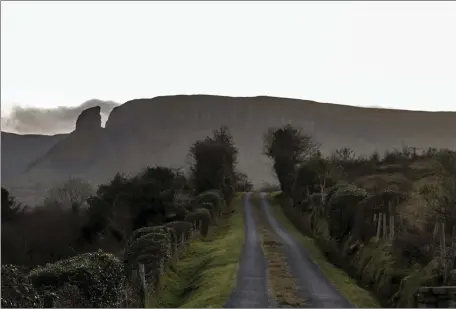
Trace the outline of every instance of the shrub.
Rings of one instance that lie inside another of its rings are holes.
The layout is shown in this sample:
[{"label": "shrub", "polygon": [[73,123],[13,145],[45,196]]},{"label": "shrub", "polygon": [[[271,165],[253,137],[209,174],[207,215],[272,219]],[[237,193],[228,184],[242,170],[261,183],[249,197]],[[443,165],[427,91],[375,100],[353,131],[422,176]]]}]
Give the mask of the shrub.
[{"label": "shrub", "polygon": [[222,208],[223,196],[221,192],[217,190],[209,190],[199,194],[196,198],[197,202],[199,202],[202,206],[204,202],[205,203],[209,203],[212,204],[213,208],[212,212],[210,209],[211,215],[213,210],[217,216],[221,214]]},{"label": "shrub", "polygon": [[131,269],[135,267],[137,263],[142,263],[146,266],[151,269],[159,270],[160,274],[164,269],[164,264],[171,259],[171,239],[168,233],[159,231],[143,235],[131,242],[125,250],[125,261],[127,264],[127,277],[129,277]]},{"label": "shrub", "polygon": [[42,302],[37,292],[33,287],[27,276],[25,274],[24,270],[14,265],[1,265],[1,307],[6,308],[37,308],[42,307]]},{"label": "shrub", "polygon": [[159,226],[151,226],[140,228],[134,231],[133,232],[129,239],[127,243],[127,247],[129,246],[135,241],[143,236],[153,233],[164,233],[169,234],[171,244],[176,244],[177,242],[177,237],[175,231],[166,226],[162,225],[157,225]]},{"label": "shrub", "polygon": [[376,225],[372,223],[374,214],[385,213],[388,217],[395,214],[397,206],[405,201],[407,197],[405,193],[393,190],[385,190],[380,192],[370,195],[363,199],[359,204],[358,210],[355,214],[355,226],[357,238],[362,240],[366,244],[370,238],[376,235]]},{"label": "shrub", "polygon": [[331,237],[339,241],[350,233],[353,229],[355,221],[355,216],[357,212],[359,202],[364,199],[367,195],[366,191],[353,185],[346,185],[339,188],[331,197],[329,201],[328,216]]},{"label": "shrub", "polygon": [[64,260],[59,261],[53,264],[49,264],[35,269],[30,272],[29,277],[33,285],[38,291],[53,290],[58,290],[62,288],[67,284],[73,284],[79,289],[90,307],[105,308],[113,307],[117,306],[121,298],[124,284],[124,279],[123,266],[120,260],[113,255],[99,251],[96,253],[86,253]]},{"label": "shrub", "polygon": [[193,227],[192,223],[184,221],[175,221],[167,223],[164,226],[174,229],[178,242],[183,238],[187,241],[192,235],[192,227]]},{"label": "shrub", "polygon": [[217,212],[215,208],[212,203],[208,202],[203,202],[205,203],[201,203],[200,208],[206,209],[208,210],[212,220],[215,222],[217,219]]},{"label": "shrub", "polygon": [[54,303],[54,307],[61,308],[89,308],[91,307],[87,302],[83,294],[80,289],[75,284],[65,283],[63,287],[62,287],[57,291],[55,293],[51,292],[54,295],[48,295],[53,298]]},{"label": "shrub", "polygon": [[208,210],[203,208],[198,208],[193,212],[187,215],[186,220],[193,223],[197,227],[199,223],[200,225],[200,233],[203,237],[207,236],[208,231],[210,223],[211,223],[211,218],[210,214]]}]

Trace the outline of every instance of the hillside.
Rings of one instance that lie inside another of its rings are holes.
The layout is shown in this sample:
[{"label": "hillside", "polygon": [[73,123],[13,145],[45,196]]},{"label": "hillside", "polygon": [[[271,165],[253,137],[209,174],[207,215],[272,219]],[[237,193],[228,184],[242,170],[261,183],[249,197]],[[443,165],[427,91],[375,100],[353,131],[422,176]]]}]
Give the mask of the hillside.
[{"label": "hillside", "polygon": [[303,128],[323,144],[322,150],[327,153],[339,147],[352,147],[357,154],[368,154],[375,150],[382,152],[387,149],[400,147],[404,144],[417,147],[456,148],[456,112],[424,112],[355,107],[292,99],[269,97],[253,97],[243,98],[200,95],[185,96],[181,95],[132,100],[113,109],[103,129],[97,108],[88,109],[79,116],[75,131],[67,135],[44,136],[36,135],[19,135],[2,132],[2,183],[20,199],[33,204],[53,181],[58,181],[71,175],[84,177],[95,184],[104,181],[118,172],[135,172],[147,164],[159,164],[177,167],[183,167],[189,147],[194,141],[207,135],[215,128],[225,124],[230,128],[240,151],[239,168],[248,174],[254,184],[273,181],[268,161],[262,154],[262,135],[270,127],[289,123]]}]

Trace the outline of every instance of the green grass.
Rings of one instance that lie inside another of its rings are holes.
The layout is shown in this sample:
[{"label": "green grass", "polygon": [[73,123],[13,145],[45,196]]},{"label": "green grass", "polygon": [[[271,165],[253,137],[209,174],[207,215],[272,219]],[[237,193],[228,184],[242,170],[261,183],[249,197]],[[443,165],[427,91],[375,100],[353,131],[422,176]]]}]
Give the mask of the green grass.
[{"label": "green grass", "polygon": [[330,263],[325,256],[319,247],[315,239],[302,234],[286,216],[275,198],[268,197],[268,198],[276,218],[283,228],[284,228],[294,236],[308,251],[314,263],[318,265],[320,269],[323,273],[346,298],[355,306],[361,308],[380,308],[382,307],[374,295],[369,291],[364,289],[357,284],[356,280],[350,277],[346,272]]},{"label": "green grass", "polygon": [[239,259],[244,241],[244,221],[242,211],[242,194],[238,194],[232,202],[230,209],[231,213],[224,214],[218,222],[217,226],[213,226],[209,234],[204,240],[196,239],[192,241],[175,266],[170,269],[162,279],[160,290],[156,298],[149,302],[149,306],[161,308],[167,307],[202,308],[221,308],[227,300],[233,289],[235,283]]}]

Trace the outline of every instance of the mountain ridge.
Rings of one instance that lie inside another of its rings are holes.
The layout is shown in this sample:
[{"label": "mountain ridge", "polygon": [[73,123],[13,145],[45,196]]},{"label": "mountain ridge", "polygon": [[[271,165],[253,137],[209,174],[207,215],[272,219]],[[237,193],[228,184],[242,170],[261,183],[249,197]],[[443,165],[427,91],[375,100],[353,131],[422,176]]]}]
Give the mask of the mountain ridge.
[{"label": "mountain ridge", "polygon": [[[45,135],[21,135],[2,131],[2,166],[12,166],[5,179],[6,185],[17,189],[18,197],[22,188],[46,186],[70,176],[79,176],[96,183],[104,182],[117,172],[134,173],[146,165],[163,165],[184,167],[188,150],[192,143],[210,134],[212,130],[224,125],[229,127],[240,150],[239,167],[248,174],[256,186],[264,181],[274,182],[268,161],[262,154],[262,137],[269,127],[290,123],[303,129],[314,136],[316,140],[323,144],[322,151],[327,154],[339,147],[351,147],[358,154],[368,154],[375,150],[381,151],[400,147],[404,144],[421,148],[454,148],[456,144],[456,112],[436,112],[397,110],[351,106],[318,102],[314,101],[263,96],[249,97],[237,97],[202,95],[174,95],[130,100],[113,108],[103,129],[100,122],[99,108],[91,107],[91,111],[83,110],[77,120],[85,113],[91,117],[84,130],[80,127],[67,134]],[[27,153],[19,161],[16,157],[19,149]],[[5,171],[2,167],[2,180]]]}]

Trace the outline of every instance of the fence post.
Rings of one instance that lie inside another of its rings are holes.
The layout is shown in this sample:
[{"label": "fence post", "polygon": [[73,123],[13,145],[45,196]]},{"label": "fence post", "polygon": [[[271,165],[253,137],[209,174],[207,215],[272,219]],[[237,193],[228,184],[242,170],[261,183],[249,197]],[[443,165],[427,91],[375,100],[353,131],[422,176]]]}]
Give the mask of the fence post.
[{"label": "fence post", "polygon": [[386,213],[383,213],[383,239],[386,239],[387,237],[387,231],[388,233],[387,226],[387,217]]},{"label": "fence post", "polygon": [[378,221],[377,230],[377,238],[380,238],[381,233],[380,235],[382,220],[382,217],[383,219],[382,213],[379,213]]},{"label": "fence post", "polygon": [[456,226],[453,226],[452,233],[452,239],[451,250],[449,266],[451,268],[456,268]]},{"label": "fence post", "polygon": [[390,239],[391,241],[394,240],[395,234],[395,222],[394,222],[395,220],[394,215],[391,215],[390,218]]},{"label": "fence post", "polygon": [[443,271],[444,279],[443,277],[444,283],[446,283],[447,277],[448,276],[447,271],[447,265],[446,246],[445,224],[443,221],[441,224],[441,259],[443,263]]},{"label": "fence post", "polygon": [[144,264],[140,263],[138,263],[138,273],[140,296],[141,308],[145,308],[146,304],[145,305],[146,293],[146,288],[145,273],[145,269]]}]

